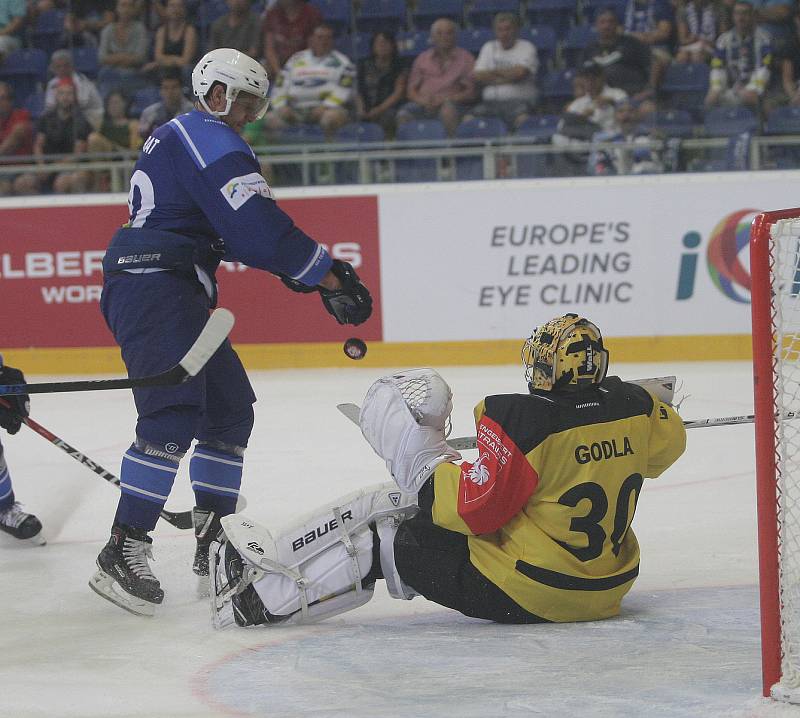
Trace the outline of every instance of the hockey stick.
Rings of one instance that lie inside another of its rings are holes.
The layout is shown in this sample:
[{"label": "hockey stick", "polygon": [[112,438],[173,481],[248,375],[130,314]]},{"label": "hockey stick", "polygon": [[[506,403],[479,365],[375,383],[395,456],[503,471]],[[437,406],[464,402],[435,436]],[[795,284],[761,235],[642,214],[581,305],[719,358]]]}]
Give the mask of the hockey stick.
[{"label": "hockey stick", "polygon": [[[749,423],[754,423],[755,415],[735,416],[682,421],[686,429],[724,426]],[[446,443],[458,452],[477,448],[477,442],[476,437],[465,437],[450,438]],[[351,403],[344,403],[336,406],[344,416],[357,425],[360,409],[358,405]],[[784,419],[794,419],[798,417],[798,412],[788,412],[783,415]]]},{"label": "hockey stick", "polygon": [[[120,486],[120,479],[105,469],[96,462],[45,428],[29,417],[19,416],[20,420],[27,426],[101,477],[110,483],[118,487]],[[159,516],[178,529],[193,529],[192,511],[174,512],[162,508]],[[0,406],[13,410],[12,405],[0,396]]]},{"label": "hockey stick", "polygon": [[234,316],[228,309],[219,308],[214,311],[195,342],[178,364],[159,374],[134,379],[128,378],[121,379],[87,380],[30,384],[20,384],[0,385],[0,395],[9,395],[106,390],[177,385],[196,375],[203,367],[227,337],[234,324]]}]

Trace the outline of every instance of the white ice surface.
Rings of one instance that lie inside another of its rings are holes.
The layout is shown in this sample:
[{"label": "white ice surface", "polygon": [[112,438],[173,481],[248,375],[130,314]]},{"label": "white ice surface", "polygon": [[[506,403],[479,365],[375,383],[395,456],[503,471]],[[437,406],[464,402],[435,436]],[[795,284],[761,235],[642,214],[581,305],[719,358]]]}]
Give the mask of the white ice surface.
[{"label": "white ice surface", "polygon": [[[118,491],[26,427],[15,437],[2,437],[18,498],[42,518],[49,544],[43,548],[21,547],[0,536],[0,717],[244,716],[300,716],[492,718],[496,716],[798,716],[800,709],[761,700],[753,441],[753,425],[691,430],[686,455],[659,480],[645,484],[634,523],[642,548],[641,574],[617,619],[583,625],[501,626],[467,618],[418,598],[408,603],[390,599],[380,581],[373,602],[356,611],[314,626],[213,632],[206,603],[195,597],[192,536],[161,522],[155,533],[155,571],[167,593],[163,606],[153,619],[133,616],[100,599],[86,586],[97,554],[106,540]],[[348,370],[301,370],[252,373],[257,395],[255,432],[246,457],[243,491],[250,505],[245,513],[268,526],[277,526],[329,499],[385,478],[384,466],[334,405],[361,400],[368,386],[383,371],[355,368]],[[34,396],[32,417],[114,473],[132,437],[134,410],[128,392]],[[752,412],[751,370],[746,362],[678,365],[616,365],[616,372],[628,379],[677,372],[688,395],[681,412],[688,419]],[[519,367],[439,368],[455,390],[454,435],[472,434],[471,406],[485,394],[525,390]],[[193,500],[182,468],[168,506],[176,511],[190,508]]]}]

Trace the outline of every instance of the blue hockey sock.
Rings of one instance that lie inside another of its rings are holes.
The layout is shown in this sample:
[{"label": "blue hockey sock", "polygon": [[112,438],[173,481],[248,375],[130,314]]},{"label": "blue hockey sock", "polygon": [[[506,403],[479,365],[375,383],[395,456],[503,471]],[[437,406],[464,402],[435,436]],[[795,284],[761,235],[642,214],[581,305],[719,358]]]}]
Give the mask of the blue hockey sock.
[{"label": "blue hockey sock", "polygon": [[165,503],[173,485],[178,466],[176,462],[148,455],[140,451],[133,444],[123,456],[120,478],[122,492],[114,523],[120,523],[132,527],[150,531],[155,527],[159,514]]},{"label": "blue hockey sock", "polygon": [[2,445],[0,445],[0,511],[4,511],[12,506],[15,500],[10,474],[5,460]]},{"label": "blue hockey sock", "polygon": [[189,472],[192,487],[195,493],[196,503],[199,508],[212,510],[223,516],[235,512],[243,468],[243,457],[199,444],[195,448],[190,461]]}]

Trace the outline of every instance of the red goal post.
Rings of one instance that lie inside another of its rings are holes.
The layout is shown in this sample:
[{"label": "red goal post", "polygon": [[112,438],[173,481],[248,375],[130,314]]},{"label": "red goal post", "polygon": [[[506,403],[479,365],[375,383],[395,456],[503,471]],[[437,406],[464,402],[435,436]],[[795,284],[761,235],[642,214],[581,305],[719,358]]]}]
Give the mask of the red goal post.
[{"label": "red goal post", "polygon": [[800,704],[800,422],[783,418],[800,410],[800,208],[761,213],[753,219],[750,240],[753,364],[755,404],[755,442],[757,487],[763,695]]}]

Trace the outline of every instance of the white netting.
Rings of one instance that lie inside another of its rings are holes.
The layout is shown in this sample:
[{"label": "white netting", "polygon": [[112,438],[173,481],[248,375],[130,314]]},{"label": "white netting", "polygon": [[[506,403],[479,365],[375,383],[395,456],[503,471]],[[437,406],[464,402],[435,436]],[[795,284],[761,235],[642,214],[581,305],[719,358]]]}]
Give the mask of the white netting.
[{"label": "white netting", "polygon": [[773,327],[775,332],[774,361],[776,432],[776,470],[778,497],[779,551],[779,569],[781,616],[782,671],[781,686],[777,692],[785,698],[800,690],[800,420],[787,419],[787,413],[800,411],[800,218],[776,222],[771,229],[771,285],[773,289]]}]

